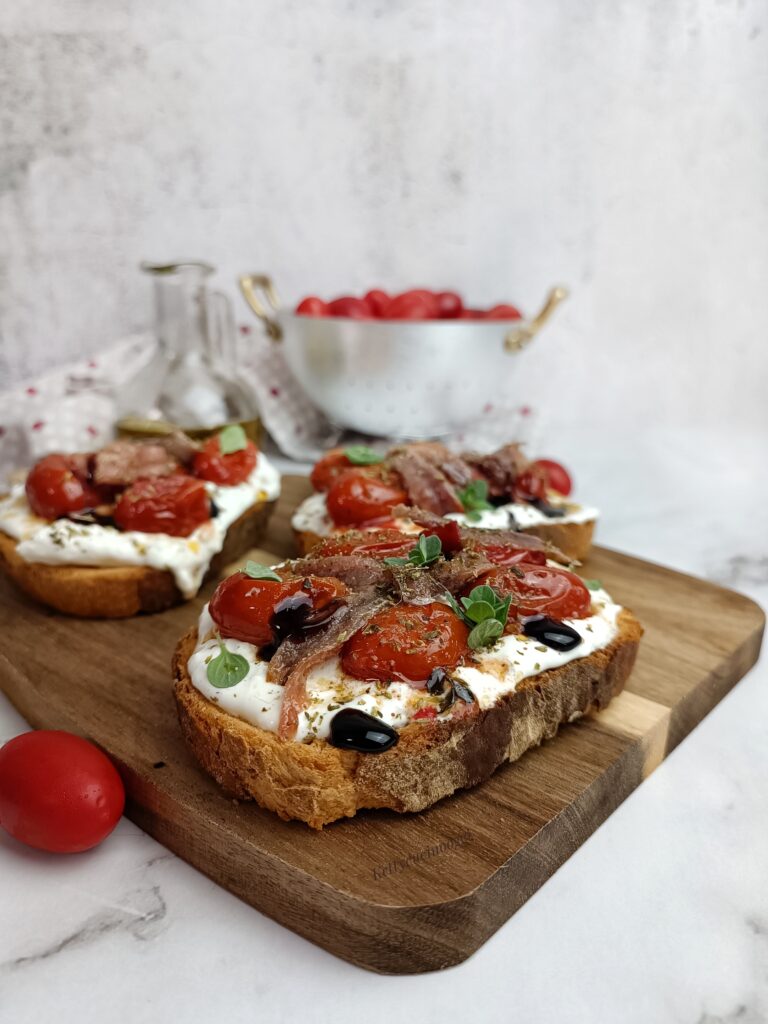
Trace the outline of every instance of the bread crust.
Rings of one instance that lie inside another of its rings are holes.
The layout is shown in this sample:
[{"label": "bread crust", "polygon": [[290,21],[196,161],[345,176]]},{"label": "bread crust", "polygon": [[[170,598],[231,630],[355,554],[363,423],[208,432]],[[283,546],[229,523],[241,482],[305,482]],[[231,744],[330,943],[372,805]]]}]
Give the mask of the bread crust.
[{"label": "bread crust", "polygon": [[[177,587],[171,572],[144,566],[91,567],[75,565],[50,565],[25,561],[17,552],[17,541],[0,531],[0,566],[26,594],[64,614],[90,618],[119,618],[164,610],[186,600]],[[225,566],[259,543],[264,533],[274,502],[257,502],[244,511],[228,529],[222,550],[213,557],[205,578],[213,578]]]},{"label": "bread crust", "polygon": [[223,711],[193,688],[186,664],[196,644],[197,629],[190,630],[178,643],[173,660],[174,692],[182,732],[194,756],[228,793],[240,799],[252,799],[287,820],[299,819],[316,829],[365,808],[388,808],[399,813],[420,811],[460,789],[471,787],[488,778],[501,763],[518,759],[528,749],[555,735],[560,725],[591,710],[603,708],[622,690],[634,663],[643,628],[632,613],[622,608],[617,636],[605,649],[523,680],[515,692],[502,697],[492,708],[460,720],[412,722],[401,730],[398,745],[385,753],[373,755],[338,749],[321,740],[307,744],[284,740]]},{"label": "bread crust", "polygon": [[[553,522],[527,528],[521,531],[534,535],[552,544],[574,561],[581,561],[585,559],[591,547],[595,526],[595,519],[580,523],[561,523]],[[300,555],[306,555],[325,538],[312,531],[301,531],[293,529],[295,543]]]}]

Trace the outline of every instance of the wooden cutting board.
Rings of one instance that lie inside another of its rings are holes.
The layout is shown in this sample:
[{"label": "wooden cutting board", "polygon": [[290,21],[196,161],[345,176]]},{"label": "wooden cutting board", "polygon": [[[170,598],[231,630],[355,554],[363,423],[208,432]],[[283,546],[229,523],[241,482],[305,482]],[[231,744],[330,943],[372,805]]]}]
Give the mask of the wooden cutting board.
[{"label": "wooden cutting board", "polygon": [[[161,614],[120,621],[88,621],[66,618],[40,608],[0,580],[0,611],[4,628],[0,648],[0,686],[33,726],[64,728],[86,735],[105,748],[120,766],[130,795],[126,814],[175,853],[262,912],[348,961],[384,973],[419,973],[457,964],[470,955],[521,906],[720,700],[757,660],[765,620],[761,609],[745,596],[610,550],[596,549],[583,573],[602,580],[614,597],[634,610],[647,629],[628,689],[606,710],[565,727],[557,738],[500,770],[487,782],[414,816],[369,811],[315,833],[299,822],[286,823],[252,805],[229,800],[191,759],[179,734],[171,692],[170,657],[177,639],[194,620],[211,587],[188,605]],[[290,511],[309,489],[304,478],[288,477],[259,560],[291,554]]]}]

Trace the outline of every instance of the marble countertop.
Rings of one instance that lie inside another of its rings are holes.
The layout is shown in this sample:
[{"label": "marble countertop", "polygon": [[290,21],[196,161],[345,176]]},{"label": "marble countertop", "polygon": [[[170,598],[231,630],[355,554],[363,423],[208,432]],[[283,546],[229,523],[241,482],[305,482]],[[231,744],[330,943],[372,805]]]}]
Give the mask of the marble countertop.
[{"label": "marble countertop", "polygon": [[[262,916],[183,863],[125,819],[103,847],[79,856],[55,857],[24,848],[0,832],[0,1017],[21,1024],[55,1018],[58,1024],[98,1019],[112,1022],[309,1021],[460,1021],[484,1019],[550,1022],[621,1020],[625,1024],[754,1024],[768,1019],[768,748],[768,664],[763,660],[522,909],[466,963],[441,974],[382,978],[346,964]],[[683,429],[671,435],[643,434],[609,458],[604,447],[585,448],[575,437],[555,449],[580,472],[579,492],[602,508],[599,542],[732,586],[768,606],[768,554],[763,513],[768,498],[764,439],[713,436]],[[0,698],[0,741],[24,730],[25,722]]]}]

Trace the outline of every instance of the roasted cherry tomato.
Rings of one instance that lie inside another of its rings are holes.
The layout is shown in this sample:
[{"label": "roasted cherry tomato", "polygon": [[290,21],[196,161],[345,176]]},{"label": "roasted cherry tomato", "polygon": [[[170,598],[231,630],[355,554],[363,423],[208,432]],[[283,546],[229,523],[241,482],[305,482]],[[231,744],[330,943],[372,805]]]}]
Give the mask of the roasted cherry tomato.
[{"label": "roasted cherry tomato", "polygon": [[310,475],[311,484],[316,491],[327,491],[339,475],[351,468],[352,464],[342,449],[332,449],[315,464]]},{"label": "roasted cherry tomato", "polygon": [[500,304],[487,311],[484,315],[485,319],[514,320],[522,318],[522,315],[516,307],[506,304]]},{"label": "roasted cherry tomato", "polygon": [[426,289],[415,289],[400,294],[391,299],[387,305],[382,315],[384,319],[409,320],[435,319],[439,317],[438,305],[435,295]]},{"label": "roasted cherry tomato", "polygon": [[545,565],[547,560],[546,551],[514,547],[510,545],[478,543],[474,546],[490,561],[502,566],[507,566],[524,562],[530,564]]},{"label": "roasted cherry tomato", "polygon": [[365,300],[354,297],[344,296],[331,301],[328,305],[328,313],[330,316],[351,318],[358,319],[369,319],[373,317],[373,310]]},{"label": "roasted cherry tomato", "polygon": [[113,764],[101,750],[81,737],[63,731],[41,730],[22,734],[7,742],[0,750],[0,823],[16,839],[38,849],[60,853],[75,853],[90,849],[107,837],[115,827],[123,811],[125,797],[123,783]]},{"label": "roasted cherry tomato", "polygon": [[326,303],[320,298],[313,296],[307,296],[296,306],[296,313],[301,315],[314,316],[324,316],[328,315],[328,308]]},{"label": "roasted cherry tomato", "polygon": [[332,536],[323,540],[311,553],[319,557],[356,554],[366,557],[380,558],[405,556],[416,545],[418,538],[412,535],[407,535],[395,529],[377,529],[369,532],[359,531],[348,531],[336,537]]},{"label": "roasted cherry tomato", "polygon": [[386,681],[398,681],[418,684],[426,682],[434,669],[455,667],[468,651],[467,642],[469,629],[450,608],[439,602],[423,605],[401,605],[390,606],[373,616],[365,627],[352,636],[342,650],[341,663],[344,671],[355,678]]},{"label": "roasted cherry tomato", "polygon": [[55,519],[73,512],[98,505],[102,500],[97,489],[86,482],[76,472],[77,465],[71,457],[58,454],[51,454],[40,459],[32,468],[27,476],[25,488],[27,499],[32,510],[35,514],[47,519]]},{"label": "roasted cherry tomato", "polygon": [[398,481],[360,470],[350,470],[337,478],[327,493],[327,505],[330,516],[337,525],[353,525],[384,516],[395,506],[407,500],[407,494]]},{"label": "roasted cherry tomato", "polygon": [[564,496],[570,495],[573,487],[572,478],[566,469],[559,463],[553,460],[547,459],[538,459],[531,465],[536,469],[543,471],[546,481],[548,487]]},{"label": "roasted cherry tomato", "polygon": [[511,594],[518,600],[512,607],[512,611],[519,617],[544,614],[556,619],[581,618],[590,615],[591,597],[589,590],[578,576],[562,568],[521,563],[513,567],[500,567],[489,571],[473,582],[466,590],[467,595],[474,586],[487,584],[503,596]]},{"label": "roasted cherry tomato", "polygon": [[188,536],[194,529],[211,519],[211,505],[209,495],[202,481],[189,476],[177,474],[171,476],[137,480],[123,492],[114,509],[114,519],[120,529],[154,533],[163,533],[175,536]]},{"label": "roasted cherry tomato", "polygon": [[543,470],[531,465],[516,477],[513,490],[513,495],[516,501],[546,500],[546,494],[547,478]]},{"label": "roasted cherry tomato", "polygon": [[457,293],[449,291],[436,293],[435,297],[439,318],[452,319],[460,317],[463,309],[462,299]]},{"label": "roasted cherry tomato", "polygon": [[206,441],[201,451],[196,453],[193,463],[193,472],[197,477],[223,485],[232,486],[244,482],[255,469],[258,457],[258,451],[254,443],[248,439],[245,448],[226,454],[221,453],[220,436],[213,436]]},{"label": "roasted cherry tomato", "polygon": [[430,527],[425,527],[423,531],[427,536],[436,536],[440,539],[443,553],[451,553],[461,549],[462,545],[461,529],[458,523],[453,520],[448,520],[443,523]]},{"label": "roasted cherry tomato", "polygon": [[372,289],[365,295],[364,299],[367,303],[376,318],[383,316],[383,312],[390,300],[389,295],[381,289]]},{"label": "roasted cherry tomato", "polygon": [[243,572],[238,572],[221,582],[216,589],[209,604],[209,613],[223,636],[262,646],[274,643],[279,622],[275,617],[276,613],[288,610],[294,614],[297,623],[303,620],[306,625],[319,625],[327,619],[322,613],[335,609],[337,601],[346,591],[344,584],[336,579],[310,576],[299,579],[279,581],[251,578]]}]

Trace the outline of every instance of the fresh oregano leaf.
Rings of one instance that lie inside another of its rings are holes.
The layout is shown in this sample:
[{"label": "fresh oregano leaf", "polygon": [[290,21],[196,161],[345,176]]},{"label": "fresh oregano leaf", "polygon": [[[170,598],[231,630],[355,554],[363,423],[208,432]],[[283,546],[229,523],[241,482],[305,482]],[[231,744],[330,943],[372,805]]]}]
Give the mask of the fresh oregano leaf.
[{"label": "fresh oregano leaf", "polygon": [[468,637],[467,642],[470,648],[476,650],[491,644],[497,640],[502,634],[504,629],[503,624],[494,618],[489,618],[481,622],[473,628]]},{"label": "fresh oregano leaf", "polygon": [[224,428],[218,435],[220,451],[224,455],[230,454],[245,449],[247,445],[247,437],[243,428],[238,424],[233,424]]},{"label": "fresh oregano leaf", "polygon": [[488,501],[488,483],[484,479],[473,480],[464,488],[458,491],[457,495],[470,521],[476,521],[480,519],[480,512],[494,507]]},{"label": "fresh oregano leaf", "polygon": [[375,451],[369,447],[362,445],[354,445],[344,449],[344,454],[349,461],[355,465],[372,465],[380,463],[384,460],[384,456]]},{"label": "fresh oregano leaf", "polygon": [[249,664],[245,657],[228,650],[221,639],[219,638],[220,653],[207,664],[207,677],[212,686],[223,689],[235,686],[245,678],[249,670]]},{"label": "fresh oregano leaf", "polygon": [[391,557],[383,559],[385,564],[393,566],[400,566],[411,565],[417,567],[424,567],[433,563],[439,558],[442,552],[442,544],[439,537],[421,534],[415,547],[411,549],[406,557]]},{"label": "fresh oregano leaf", "polygon": [[281,582],[281,578],[271,567],[249,560],[242,571],[251,578]]},{"label": "fresh oregano leaf", "polygon": [[591,591],[599,590],[602,589],[602,584],[600,580],[594,579],[584,579],[583,581],[585,586]]}]

